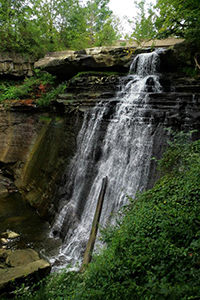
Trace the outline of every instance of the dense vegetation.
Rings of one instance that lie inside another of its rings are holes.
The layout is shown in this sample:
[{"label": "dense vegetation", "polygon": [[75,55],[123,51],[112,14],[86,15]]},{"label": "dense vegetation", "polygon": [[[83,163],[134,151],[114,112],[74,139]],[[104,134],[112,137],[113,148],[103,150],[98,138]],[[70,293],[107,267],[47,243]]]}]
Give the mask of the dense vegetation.
[{"label": "dense vegetation", "polygon": [[169,37],[176,37],[183,38],[190,42],[196,46],[200,46],[200,30],[199,26],[200,22],[200,4],[199,0],[158,0],[156,5],[153,7],[151,4],[147,5],[146,0],[136,1],[136,7],[138,14],[133,20],[129,20],[132,25],[132,33],[131,38],[136,39],[139,43],[146,39],[148,40],[153,38],[157,38],[161,39]]},{"label": "dense vegetation", "polygon": [[[0,103],[2,103],[6,100],[32,99],[40,106],[48,106],[52,100],[55,100],[57,95],[63,92],[66,87],[66,83],[58,84],[55,76],[43,71],[35,70],[34,76],[25,78],[25,79],[19,81],[13,80],[9,80],[0,79]],[[9,107],[9,101],[8,104],[8,109]]]},{"label": "dense vegetation", "polygon": [[[109,8],[109,4],[110,0],[90,0],[82,2],[81,0],[17,0],[0,0],[0,34],[1,38],[0,43],[1,52],[13,51],[23,53],[28,53],[38,57],[49,51],[56,51],[66,49],[81,49],[94,46],[110,45],[115,43],[120,36],[119,32],[120,22]],[[191,41],[199,46],[200,40],[200,31],[199,27],[200,17],[200,4],[199,0],[158,0],[156,6],[146,4],[146,0],[140,1],[135,1],[135,5],[137,13],[133,12],[133,18],[130,22],[132,25],[132,34],[128,36],[140,43],[145,39],[158,38],[165,38],[170,36],[181,37]]]},{"label": "dense vegetation", "polygon": [[24,287],[16,292],[16,299],[74,299],[78,300],[91,299],[113,300],[130,299],[147,300],[151,299],[156,300],[168,299],[179,300],[200,299],[200,282],[200,140],[191,142],[190,137],[191,133],[187,134],[181,133],[173,134],[173,141],[169,142],[169,146],[158,165],[163,175],[153,189],[137,196],[135,200],[130,199],[130,204],[122,209],[117,225],[103,230],[102,236],[106,245],[99,255],[96,255],[84,274],[73,272],[63,272],[49,278],[39,286],[39,290],[34,291],[32,287]]},{"label": "dense vegetation", "polygon": [[88,47],[106,45],[112,44],[118,37],[117,20],[113,15],[108,6],[109,0],[88,0],[85,5],[81,5],[81,1],[77,0],[17,0],[0,0],[0,34],[1,38],[0,43],[1,52],[11,51],[23,53],[28,53],[34,55],[39,56],[49,51],[56,51],[68,48],[73,49],[82,49]]},{"label": "dense vegetation", "polygon": [[163,38],[170,36],[175,36],[183,38],[192,42],[199,46],[200,42],[200,31],[199,27],[200,19],[200,4],[199,0],[158,0],[157,5],[158,12],[158,16],[156,19],[156,24],[158,31],[158,37]]}]

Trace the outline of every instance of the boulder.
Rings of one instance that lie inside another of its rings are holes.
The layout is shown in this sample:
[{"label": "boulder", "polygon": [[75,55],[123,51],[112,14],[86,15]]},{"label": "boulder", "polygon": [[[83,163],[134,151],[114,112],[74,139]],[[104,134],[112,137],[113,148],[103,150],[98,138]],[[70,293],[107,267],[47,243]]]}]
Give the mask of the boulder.
[{"label": "boulder", "polygon": [[6,232],[2,232],[4,233],[0,234],[0,236],[10,239],[15,239],[19,237],[20,235],[17,233],[12,231],[8,231]]},{"label": "boulder", "polygon": [[19,249],[15,251],[1,249],[0,252],[0,294],[7,292],[11,292],[12,287],[22,283],[26,280],[37,281],[41,279],[50,273],[51,267],[50,263],[40,258],[37,252],[32,249],[22,249],[24,250]]},{"label": "boulder", "polygon": [[30,279],[39,280],[41,279],[50,273],[51,266],[48,262],[42,259],[36,261],[34,261],[26,265],[13,268],[0,269],[0,293],[2,293],[8,291],[10,292],[10,288],[15,282],[16,280],[16,283],[22,283],[26,280]]},{"label": "boulder", "polygon": [[37,252],[32,249],[24,249],[22,250],[17,250],[13,252],[11,252],[8,256],[6,260],[6,265],[8,265],[10,267],[14,267],[23,266],[28,264],[37,260],[40,260],[40,258]]}]

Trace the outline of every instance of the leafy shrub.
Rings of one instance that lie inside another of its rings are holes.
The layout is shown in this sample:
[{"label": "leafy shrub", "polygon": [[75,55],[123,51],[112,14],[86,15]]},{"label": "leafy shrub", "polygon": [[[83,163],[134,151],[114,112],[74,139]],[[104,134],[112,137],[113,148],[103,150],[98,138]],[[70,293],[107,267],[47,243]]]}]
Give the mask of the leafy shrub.
[{"label": "leafy shrub", "polygon": [[64,83],[63,83],[58,86],[54,88],[53,86],[47,93],[43,93],[43,95],[39,98],[38,99],[38,104],[41,106],[47,106],[51,103],[50,102],[56,99],[57,95],[63,93],[66,88],[66,84]]},{"label": "leafy shrub", "polygon": [[48,106],[52,100],[56,98],[59,93],[63,92],[66,86],[64,83],[56,87],[55,81],[56,77],[48,73],[39,70],[35,70],[35,76],[26,78],[23,82],[17,83],[13,81],[9,82],[3,82],[0,86],[0,102],[3,102],[5,100],[15,100],[20,99],[33,98],[37,99],[38,105],[43,106]]}]

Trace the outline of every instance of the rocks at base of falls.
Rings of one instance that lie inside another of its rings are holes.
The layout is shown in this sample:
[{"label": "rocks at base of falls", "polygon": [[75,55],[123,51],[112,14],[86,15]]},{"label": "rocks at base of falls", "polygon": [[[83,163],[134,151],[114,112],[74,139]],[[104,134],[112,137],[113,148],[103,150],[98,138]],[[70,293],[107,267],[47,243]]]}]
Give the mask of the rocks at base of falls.
[{"label": "rocks at base of falls", "polygon": [[10,194],[18,192],[18,190],[13,181],[9,177],[1,175],[1,169],[0,172],[0,198],[4,198],[8,196]]},{"label": "rocks at base of falls", "polygon": [[23,283],[36,282],[43,278],[50,273],[51,267],[50,263],[40,257],[38,253],[34,250],[30,248],[13,250],[13,244],[18,242],[21,236],[17,233],[9,230],[0,234],[0,294],[9,293],[19,285]]},{"label": "rocks at base of falls", "polygon": [[3,183],[0,182],[0,197],[3,198],[7,196],[8,196],[8,191],[6,187]]},{"label": "rocks at base of falls", "polygon": [[20,235],[18,233],[8,230],[6,232],[0,233],[0,249],[12,249],[16,246],[20,239]]},{"label": "rocks at base of falls", "polygon": [[0,238],[7,239],[15,239],[19,237],[20,235],[18,233],[11,231],[5,231],[7,232],[0,233]]},{"label": "rocks at base of falls", "polygon": [[40,258],[37,252],[32,249],[19,249],[15,251],[10,250],[0,249],[0,295],[4,293],[11,293],[13,289],[17,287],[17,285],[21,284],[25,282],[35,282],[40,280],[46,276],[50,273],[51,267],[50,263]]}]

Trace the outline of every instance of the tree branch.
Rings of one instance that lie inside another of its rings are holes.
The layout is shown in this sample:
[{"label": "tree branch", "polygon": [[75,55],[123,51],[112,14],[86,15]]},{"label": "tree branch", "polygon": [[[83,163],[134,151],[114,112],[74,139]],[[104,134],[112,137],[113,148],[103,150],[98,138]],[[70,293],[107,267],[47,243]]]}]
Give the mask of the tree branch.
[{"label": "tree branch", "polygon": [[196,65],[200,70],[200,66],[197,59],[197,55],[195,55],[194,58]]}]

